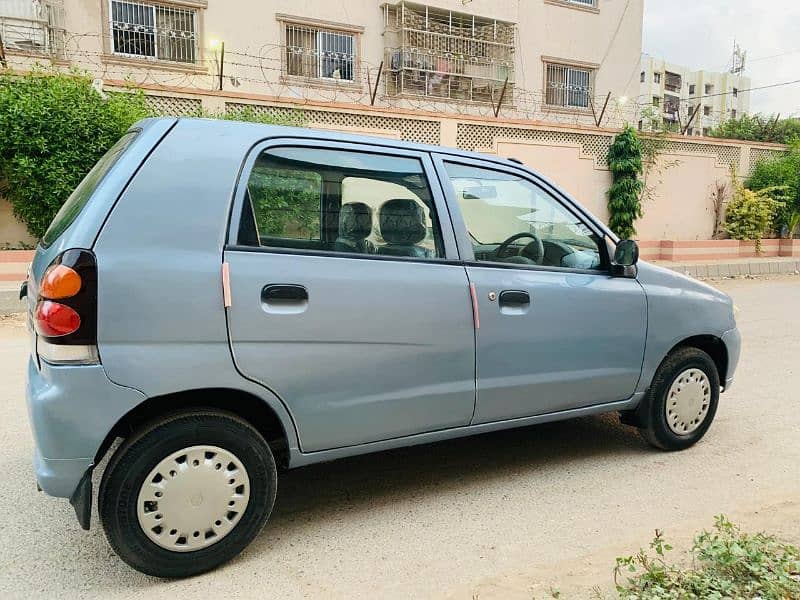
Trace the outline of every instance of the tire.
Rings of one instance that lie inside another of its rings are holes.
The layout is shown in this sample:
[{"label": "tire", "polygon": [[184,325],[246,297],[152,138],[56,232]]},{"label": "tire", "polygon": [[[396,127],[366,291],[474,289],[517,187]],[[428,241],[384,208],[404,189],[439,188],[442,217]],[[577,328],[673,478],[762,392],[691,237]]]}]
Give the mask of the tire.
[{"label": "tire", "polygon": [[639,430],[645,440],[657,448],[670,451],[686,449],[698,442],[706,433],[712,424],[718,406],[720,391],[720,379],[715,363],[705,351],[691,347],[683,347],[674,351],[667,356],[657,370],[645,399],[642,413],[644,424]]},{"label": "tire", "polygon": [[[270,448],[258,431],[245,421],[230,413],[208,409],[196,409],[173,414],[146,425],[122,444],[109,461],[100,485],[98,503],[100,519],[109,543],[122,560],[135,569],[148,575],[165,578],[187,577],[208,571],[230,560],[243,550],[263,528],[273,508],[277,485],[276,465]],[[153,495],[161,495],[160,500],[142,501]],[[198,526],[209,519],[208,527]],[[167,527],[158,531],[161,522]]]}]

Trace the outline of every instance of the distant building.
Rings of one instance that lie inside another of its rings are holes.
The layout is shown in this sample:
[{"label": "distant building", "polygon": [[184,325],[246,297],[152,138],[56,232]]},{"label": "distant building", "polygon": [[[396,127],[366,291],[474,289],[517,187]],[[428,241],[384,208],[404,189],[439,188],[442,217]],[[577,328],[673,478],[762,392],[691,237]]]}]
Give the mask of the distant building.
[{"label": "distant building", "polygon": [[[665,123],[677,125],[681,131],[688,125],[687,135],[707,135],[710,130],[728,119],[740,117],[750,111],[750,94],[751,78],[726,72],[695,70],[643,54],[641,64],[639,101],[641,106],[653,105],[653,115],[662,117]],[[652,125],[643,117],[640,127],[647,130]],[[691,119],[696,109],[697,115]]]}]

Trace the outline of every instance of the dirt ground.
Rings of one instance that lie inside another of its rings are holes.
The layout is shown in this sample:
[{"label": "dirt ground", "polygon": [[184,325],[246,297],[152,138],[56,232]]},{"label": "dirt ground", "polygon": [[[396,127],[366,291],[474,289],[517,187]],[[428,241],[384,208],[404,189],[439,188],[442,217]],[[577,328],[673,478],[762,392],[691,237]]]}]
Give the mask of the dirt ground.
[{"label": "dirt ground", "polygon": [[216,572],[184,581],[165,582],[134,573],[113,555],[94,516],[92,531],[81,532],[69,503],[36,492],[30,459],[32,446],[23,393],[27,337],[20,317],[0,318],[0,397],[6,406],[0,425],[2,485],[0,489],[0,589],[5,598],[176,598],[523,598],[546,598],[556,589],[562,598],[589,598],[595,585],[611,593],[614,558],[647,545],[657,527],[680,549],[688,548],[694,530],[711,526],[715,514],[724,513],[749,530],[766,529],[798,544],[800,537],[800,276],[713,282],[736,298],[744,341],[743,354],[733,389],[723,395],[715,423],[702,443],[680,454],[654,451],[612,415],[537,426],[308,467],[287,473],[280,481],[275,511],[265,530],[241,556]]}]

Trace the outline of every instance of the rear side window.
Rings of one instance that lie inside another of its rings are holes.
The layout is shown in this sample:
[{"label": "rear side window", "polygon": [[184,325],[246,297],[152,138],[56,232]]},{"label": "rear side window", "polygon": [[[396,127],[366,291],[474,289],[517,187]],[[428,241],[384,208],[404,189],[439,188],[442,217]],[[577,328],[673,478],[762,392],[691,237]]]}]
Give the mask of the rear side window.
[{"label": "rear side window", "polygon": [[139,132],[133,131],[125,134],[115,143],[84,178],[65,202],[57,213],[41,241],[41,245],[46,248],[56,240],[74,221],[87,203],[89,199],[104,177],[132,142]]},{"label": "rear side window", "polygon": [[245,202],[238,244],[346,253],[434,259],[444,256],[440,230],[430,187],[420,159],[363,152],[303,147],[280,147],[266,150],[259,155],[248,177]]}]

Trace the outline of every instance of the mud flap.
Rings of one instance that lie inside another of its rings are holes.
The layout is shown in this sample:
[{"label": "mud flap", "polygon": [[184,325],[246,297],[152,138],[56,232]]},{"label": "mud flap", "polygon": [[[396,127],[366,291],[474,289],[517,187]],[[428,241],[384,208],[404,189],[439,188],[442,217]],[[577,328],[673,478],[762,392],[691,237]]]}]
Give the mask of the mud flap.
[{"label": "mud flap", "polygon": [[90,525],[92,498],[92,481],[93,465],[84,474],[75,490],[69,500],[75,511],[79,523],[83,530],[90,530]]}]

